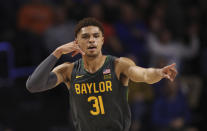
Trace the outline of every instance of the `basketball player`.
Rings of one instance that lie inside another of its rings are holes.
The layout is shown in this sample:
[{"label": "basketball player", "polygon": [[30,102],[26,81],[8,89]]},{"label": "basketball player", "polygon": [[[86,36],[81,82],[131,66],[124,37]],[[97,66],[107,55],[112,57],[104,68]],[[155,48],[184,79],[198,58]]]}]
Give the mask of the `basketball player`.
[{"label": "basketball player", "polygon": [[[70,102],[74,126],[77,131],[128,131],[130,126],[130,121],[131,117],[129,107],[127,101],[127,89],[129,79],[136,82],[143,82],[151,84],[158,82],[164,77],[173,81],[177,73],[175,68],[175,64],[170,65],[160,69],[150,68],[143,68],[135,65],[133,61],[125,57],[118,58],[108,55],[103,55],[101,50],[104,42],[104,31],[100,22],[92,18],[85,18],[78,23],[75,30],[75,41],[66,44],[59,47],[49,56],[42,62],[28,79],[26,85],[28,90],[33,93],[36,92],[40,92],[51,89],[63,82],[68,88],[70,95]],[[60,57],[64,54],[67,54],[72,52],[72,57],[79,53],[82,53],[82,58],[72,63],[64,63],[54,68],[55,65]]]}]

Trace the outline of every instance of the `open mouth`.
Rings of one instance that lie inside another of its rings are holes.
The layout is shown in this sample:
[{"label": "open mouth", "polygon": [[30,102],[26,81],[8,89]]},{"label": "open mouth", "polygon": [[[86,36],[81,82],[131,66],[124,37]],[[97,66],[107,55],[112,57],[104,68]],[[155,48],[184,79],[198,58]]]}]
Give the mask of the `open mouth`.
[{"label": "open mouth", "polygon": [[92,46],[88,47],[89,50],[94,50],[98,47]]}]

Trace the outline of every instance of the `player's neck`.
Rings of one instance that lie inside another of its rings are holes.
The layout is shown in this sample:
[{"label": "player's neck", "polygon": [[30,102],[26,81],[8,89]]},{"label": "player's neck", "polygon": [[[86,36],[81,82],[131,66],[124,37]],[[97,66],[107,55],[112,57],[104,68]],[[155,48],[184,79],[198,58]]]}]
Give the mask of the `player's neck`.
[{"label": "player's neck", "polygon": [[83,57],[83,61],[85,70],[86,70],[91,73],[95,73],[97,71],[102,67],[105,61],[106,58],[107,57],[101,54],[99,54],[99,55],[95,57],[91,57],[85,56]]}]

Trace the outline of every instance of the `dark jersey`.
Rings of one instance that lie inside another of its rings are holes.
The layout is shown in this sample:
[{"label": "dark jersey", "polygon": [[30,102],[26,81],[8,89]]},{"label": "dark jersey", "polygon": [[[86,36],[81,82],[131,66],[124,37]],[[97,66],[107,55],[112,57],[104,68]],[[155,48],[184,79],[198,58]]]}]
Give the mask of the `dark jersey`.
[{"label": "dark jersey", "polygon": [[73,121],[76,131],[129,131],[131,117],[129,108],[127,98],[128,87],[123,86],[116,76],[114,66],[115,57],[111,56],[107,56],[104,64],[97,72],[91,73],[87,72],[84,68],[82,58],[75,62],[74,67],[71,78],[70,98],[70,102],[72,114]]}]

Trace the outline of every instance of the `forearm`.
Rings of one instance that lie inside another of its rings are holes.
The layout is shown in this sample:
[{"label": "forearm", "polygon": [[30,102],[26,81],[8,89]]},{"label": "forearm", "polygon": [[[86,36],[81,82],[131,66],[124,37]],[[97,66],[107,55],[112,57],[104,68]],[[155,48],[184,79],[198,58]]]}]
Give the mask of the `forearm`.
[{"label": "forearm", "polygon": [[139,82],[144,82],[150,84],[151,84],[155,83],[159,81],[163,78],[161,74],[161,69],[151,68],[143,68],[135,66],[131,67],[130,66],[129,73],[129,77],[132,81]]},{"label": "forearm", "polygon": [[152,84],[160,81],[163,77],[161,74],[162,74],[161,71],[161,69],[155,68],[148,68],[147,70],[146,68],[145,75],[145,79],[147,83]]},{"label": "forearm", "polygon": [[53,74],[51,71],[57,62],[58,60],[58,58],[52,54],[46,58],[35,70],[29,77],[26,83],[26,86],[29,91],[33,93],[35,92],[39,92],[47,90],[52,88],[56,85],[57,79],[57,77],[54,72]]}]

